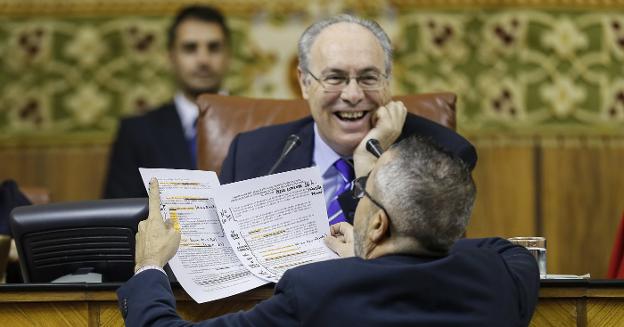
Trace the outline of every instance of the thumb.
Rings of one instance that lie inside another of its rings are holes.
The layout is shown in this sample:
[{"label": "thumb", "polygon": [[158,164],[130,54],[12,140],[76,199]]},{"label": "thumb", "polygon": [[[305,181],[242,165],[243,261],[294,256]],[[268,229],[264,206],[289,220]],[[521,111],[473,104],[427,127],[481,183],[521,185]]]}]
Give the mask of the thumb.
[{"label": "thumb", "polygon": [[174,228],[174,224],[171,218],[164,221],[165,226],[167,229],[171,229]]}]

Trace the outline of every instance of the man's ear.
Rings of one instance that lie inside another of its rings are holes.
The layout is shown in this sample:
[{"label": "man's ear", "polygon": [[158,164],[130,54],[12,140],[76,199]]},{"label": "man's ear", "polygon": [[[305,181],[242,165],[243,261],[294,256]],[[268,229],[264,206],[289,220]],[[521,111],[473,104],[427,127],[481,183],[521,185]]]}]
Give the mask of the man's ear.
[{"label": "man's ear", "polygon": [[369,225],[368,228],[369,232],[368,234],[370,239],[374,244],[378,244],[382,243],[387,236],[387,234],[389,227],[389,219],[384,210],[378,210],[369,221]]},{"label": "man's ear", "polygon": [[307,100],[308,99],[308,95],[307,90],[308,83],[306,80],[306,73],[302,71],[300,67],[297,67],[297,72],[298,80],[303,98]]}]

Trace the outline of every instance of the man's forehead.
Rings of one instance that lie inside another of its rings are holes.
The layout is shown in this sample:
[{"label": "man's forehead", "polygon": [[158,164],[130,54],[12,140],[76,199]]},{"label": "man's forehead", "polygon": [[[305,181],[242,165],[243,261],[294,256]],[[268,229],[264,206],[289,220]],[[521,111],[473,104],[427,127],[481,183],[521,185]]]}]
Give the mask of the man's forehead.
[{"label": "man's forehead", "polygon": [[209,41],[224,40],[225,36],[223,31],[220,25],[214,22],[203,21],[198,19],[187,19],[180,23],[176,29],[175,37],[177,42],[202,41]]},{"label": "man's forehead", "polygon": [[382,69],[384,65],[384,58],[383,49],[379,41],[371,31],[364,27],[354,23],[338,23],[327,27],[319,33],[311,48],[311,62],[325,66],[317,68],[323,69],[327,68],[341,70],[346,68],[344,67],[354,66],[359,70],[370,69],[375,68]]}]

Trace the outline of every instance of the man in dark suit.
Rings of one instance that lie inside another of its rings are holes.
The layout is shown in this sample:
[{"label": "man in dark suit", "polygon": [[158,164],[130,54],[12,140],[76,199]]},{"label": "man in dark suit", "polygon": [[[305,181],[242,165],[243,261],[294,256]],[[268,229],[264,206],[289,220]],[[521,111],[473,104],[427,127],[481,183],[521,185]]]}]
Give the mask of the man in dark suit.
[{"label": "man in dark suit", "polygon": [[104,193],[105,198],[144,197],[146,193],[138,171],[138,167],[161,168],[181,168],[192,169],[196,168],[196,158],[195,125],[198,115],[198,109],[194,102],[197,95],[208,92],[217,93],[220,89],[223,78],[228,68],[230,39],[229,30],[221,13],[210,7],[192,6],[184,9],[178,13],[168,32],[168,47],[170,60],[179,90],[172,101],[142,116],[125,119],[121,121],[117,136],[112,148]]},{"label": "man in dark suit", "polygon": [[229,183],[267,174],[280,155],[286,139],[291,135],[297,135],[302,142],[284,160],[274,172],[279,172],[316,165],[320,169],[324,184],[324,191],[330,224],[346,221],[351,222],[356,204],[344,191],[351,188],[353,177],[368,173],[372,167],[363,164],[370,154],[362,153],[363,158],[353,155],[356,148],[365,146],[365,141],[373,137],[380,141],[382,148],[387,148],[396,141],[413,134],[429,137],[464,160],[471,169],[476,163],[476,151],[470,143],[452,130],[420,117],[406,113],[403,103],[391,101],[389,82],[392,65],[392,49],[389,38],[377,23],[348,15],[340,15],[315,23],[304,32],[299,41],[299,81],[303,96],[308,101],[312,117],[287,124],[263,128],[238,135],[233,141],[222,167],[220,178],[221,183]]},{"label": "man in dark suit", "polygon": [[[327,245],[342,256],[356,256],[304,265],[288,270],[276,285],[274,295],[248,311],[229,314],[199,323],[198,326],[472,326],[528,326],[536,305],[539,286],[539,276],[536,261],[527,250],[502,239],[459,239],[464,232],[470,216],[475,196],[475,186],[468,167],[453,154],[428,141],[410,136],[385,152],[376,163],[370,162],[374,170],[356,181],[353,195],[362,199],[357,207],[354,227],[344,222],[332,226],[332,235],[326,238]],[[176,252],[180,236],[171,225],[165,223],[160,215],[157,182],[153,181],[150,190],[150,216],[139,225],[135,276],[118,290],[119,304],[127,326],[157,326],[186,325],[175,312],[175,301],[166,275],[159,270]]]}]

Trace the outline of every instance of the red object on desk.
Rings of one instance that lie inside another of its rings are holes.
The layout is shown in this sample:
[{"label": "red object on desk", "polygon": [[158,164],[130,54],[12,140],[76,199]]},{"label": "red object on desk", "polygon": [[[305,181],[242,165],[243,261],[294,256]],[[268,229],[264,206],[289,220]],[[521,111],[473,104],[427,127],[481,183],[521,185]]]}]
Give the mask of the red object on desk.
[{"label": "red object on desk", "polygon": [[624,279],[624,213],[618,227],[614,243],[612,250],[607,276],[607,278],[614,279]]}]

